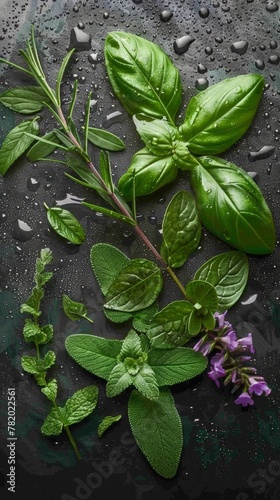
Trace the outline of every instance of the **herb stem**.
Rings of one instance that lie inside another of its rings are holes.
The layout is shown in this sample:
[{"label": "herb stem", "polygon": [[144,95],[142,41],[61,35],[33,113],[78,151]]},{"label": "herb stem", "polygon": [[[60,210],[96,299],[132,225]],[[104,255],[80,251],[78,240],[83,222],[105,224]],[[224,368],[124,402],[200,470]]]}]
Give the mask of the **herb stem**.
[{"label": "herb stem", "polygon": [[[66,432],[70,442],[74,450],[76,455],[79,460],[81,459],[81,456],[75,441],[71,432],[68,425],[63,425],[63,429],[64,428]],[[63,422],[63,416],[61,413],[60,409],[57,404],[55,400],[53,400],[53,405],[59,414],[62,422]]]}]

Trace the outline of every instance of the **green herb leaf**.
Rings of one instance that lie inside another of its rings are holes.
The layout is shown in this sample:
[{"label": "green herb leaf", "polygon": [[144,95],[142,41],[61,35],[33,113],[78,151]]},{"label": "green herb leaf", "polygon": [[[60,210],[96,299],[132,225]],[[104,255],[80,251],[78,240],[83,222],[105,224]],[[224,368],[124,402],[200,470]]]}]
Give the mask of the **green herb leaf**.
[{"label": "green herb leaf", "polygon": [[152,117],[139,114],[133,116],[133,120],[135,124],[137,130],[141,138],[151,153],[157,156],[167,156],[172,153],[175,142],[179,137],[179,134],[177,128],[169,123],[166,119],[153,119]]},{"label": "green herb leaf", "polygon": [[189,103],[186,112],[184,123],[180,126],[179,130],[187,144],[190,152],[197,155],[208,154],[219,154],[225,151],[242,137],[250,125],[255,115],[264,87],[264,79],[261,75],[253,74],[248,74],[226,79],[209,87],[192,98]]},{"label": "green herb leaf", "polygon": [[137,197],[150,194],[167,184],[176,179],[178,169],[174,162],[172,155],[161,157],[156,156],[146,147],[136,153],[132,158],[130,166],[125,174],[120,177],[118,185],[119,190],[127,201],[132,201],[134,189]]},{"label": "green herb leaf", "polygon": [[107,397],[114,397],[118,395],[126,389],[133,384],[133,380],[130,374],[123,363],[118,363],[113,369],[109,376],[108,381],[106,385],[106,393]]},{"label": "green herb leaf", "polygon": [[25,324],[23,329],[23,333],[25,342],[33,342],[44,343],[46,339],[46,335],[41,330],[40,326],[33,322],[31,319],[27,318],[25,321]]},{"label": "green herb leaf", "polygon": [[75,49],[73,48],[67,53],[62,62],[56,79],[56,98],[59,105],[60,105],[61,101],[60,94],[60,90],[62,79],[64,75],[66,68],[71,58],[71,57],[75,51]]},{"label": "green herb leaf", "polygon": [[194,280],[203,280],[212,284],[215,288],[217,293],[218,299],[217,311],[222,312],[226,311],[235,304],[242,294],[247,283],[249,271],[249,263],[248,258],[244,253],[237,251],[230,251],[215,256],[205,262],[196,272],[194,276]]},{"label": "green herb leaf", "polygon": [[55,150],[57,146],[55,142],[57,138],[55,131],[51,131],[43,136],[44,142],[40,141],[35,142],[35,143],[28,151],[26,155],[29,160],[29,161],[33,162],[37,161],[42,158],[44,158],[50,154]]},{"label": "green herb leaf", "polygon": [[88,138],[90,142],[101,149],[112,151],[121,151],[125,149],[125,145],[123,141],[119,137],[112,133],[108,131],[92,127],[88,127]]},{"label": "green herb leaf", "polygon": [[126,255],[115,247],[109,244],[103,243],[97,243],[91,247],[90,254],[90,260],[93,271],[103,294],[106,295],[108,291],[110,285],[120,270],[128,264],[130,260]]},{"label": "green herb leaf", "polygon": [[32,135],[37,135],[39,131],[39,127],[36,119],[22,122],[17,126],[10,131],[6,137],[4,141],[0,150],[0,175],[4,176],[4,175],[12,164],[29,148],[32,143],[34,139],[28,136],[26,132],[34,134]]},{"label": "green herb leaf", "polygon": [[54,351],[49,350],[45,355],[43,359],[41,360],[42,362],[42,366],[43,366],[45,370],[49,368],[54,364],[56,359],[56,355],[55,355]]},{"label": "green herb leaf", "polygon": [[42,326],[41,329],[42,334],[46,335],[45,336],[45,340],[42,342],[40,343],[44,344],[48,343],[52,338],[53,336],[53,332],[54,330],[53,325],[49,324]]},{"label": "green herb leaf", "polygon": [[182,424],[170,391],[166,388],[160,390],[159,398],[155,401],[149,400],[137,391],[133,391],[130,397],[128,405],[128,416],[131,429],[137,444],[147,459],[154,470],[161,476],[167,479],[175,476],[181,456],[183,441]]},{"label": "green herb leaf", "polygon": [[47,208],[47,217],[50,224],[54,231],[61,236],[74,244],[82,244],[85,239],[85,233],[83,227],[73,214],[67,210],[57,207]]},{"label": "green herb leaf", "polygon": [[148,362],[155,374],[159,386],[172,385],[191,379],[202,373],[206,368],[208,363],[206,357],[190,348],[182,347],[171,349],[151,349],[148,354]]},{"label": "green herb leaf", "polygon": [[82,318],[84,318],[91,322],[93,321],[87,317],[88,313],[87,309],[84,304],[73,301],[68,295],[64,294],[62,296],[62,302],[64,313],[73,321],[79,320]]},{"label": "green herb leaf", "polygon": [[133,313],[120,311],[105,309],[103,311],[106,317],[111,321],[117,323],[122,323],[127,321],[133,317]]},{"label": "green herb leaf", "polygon": [[64,424],[61,420],[61,416],[59,411],[61,408],[58,410],[57,408],[52,408],[49,414],[45,420],[44,423],[41,428],[41,432],[45,435],[49,436],[50,435],[58,435],[62,432]]},{"label": "green herb leaf", "polygon": [[45,103],[51,104],[44,91],[41,87],[37,86],[29,86],[27,87],[17,87],[9,90],[0,95],[0,103],[16,112],[27,115],[32,114],[41,110],[45,107]]},{"label": "green herb leaf", "polygon": [[151,320],[153,319],[155,315],[158,311],[158,305],[157,303],[153,303],[152,305],[147,308],[133,313],[133,320],[132,322],[133,328],[139,332],[146,333],[149,328]]},{"label": "green herb leaf", "polygon": [[146,308],[152,304],[157,299],[162,287],[163,281],[160,269],[153,263],[145,259],[133,259],[117,273],[110,285],[106,297],[106,302],[104,305],[105,308],[131,312]]},{"label": "green herb leaf", "polygon": [[41,391],[49,400],[53,402],[56,400],[57,394],[57,388],[58,390],[57,384],[57,380],[55,379],[53,379],[49,382],[48,382],[47,386],[42,388]]},{"label": "green herb leaf", "polygon": [[274,223],[271,212],[258,186],[249,175],[240,168],[231,163],[216,157],[199,157],[200,165],[191,171],[191,183],[196,195],[200,219],[203,225],[211,232],[229,245],[242,252],[260,255],[273,253],[275,246],[276,239]]},{"label": "green herb leaf", "polygon": [[101,151],[99,157],[99,162],[100,172],[101,176],[109,190],[112,192],[114,191],[114,187],[112,178],[112,174],[111,169],[110,160],[109,156],[107,152]]},{"label": "green herb leaf", "polygon": [[132,226],[135,226],[135,221],[128,217],[112,210],[98,205],[94,205],[86,202],[81,202],[82,205],[87,207],[96,212],[98,212],[121,222],[126,223]]},{"label": "green herb leaf", "polygon": [[92,413],[95,408],[97,404],[98,398],[98,390],[97,386],[93,385],[81,389],[75,392],[66,402],[64,408],[66,420],[66,425],[71,425],[79,422],[85,418]]},{"label": "green herb leaf", "polygon": [[191,253],[197,249],[201,236],[201,225],[199,219],[195,201],[192,195],[186,191],[178,191],[168,205],[163,218],[162,229],[163,243],[161,249],[161,255],[165,261],[169,266],[174,268],[181,267],[187,259]]},{"label": "green herb leaf", "polygon": [[[214,286],[208,282],[201,280],[192,280],[187,284],[186,289],[187,294],[191,299],[196,307],[197,304],[207,308],[212,311],[216,311],[218,303],[217,293]],[[196,310],[199,310],[198,306]]]},{"label": "green herb leaf", "polygon": [[38,368],[37,362],[37,358],[33,356],[22,356],[21,359],[21,365],[24,371],[31,374],[37,374],[41,371]]},{"label": "green herb leaf", "polygon": [[157,313],[152,320],[147,331],[147,336],[151,343],[152,347],[161,348],[171,348],[175,346],[182,346],[189,340],[188,323],[189,316],[193,308],[192,304],[185,300],[180,301],[175,301],[169,304]]},{"label": "green herb leaf", "polygon": [[110,374],[117,362],[116,358],[120,353],[122,345],[122,341],[110,339],[104,339],[104,338],[86,334],[75,334],[68,337],[65,342],[65,346],[68,353],[75,361],[85,369],[97,376],[106,380],[108,380]]},{"label": "green herb leaf", "polygon": [[115,94],[123,105],[131,115],[138,113],[143,113],[161,119],[164,115],[172,124],[181,103],[182,93],[182,87],[179,72],[170,59],[162,50],[159,46],[136,35],[126,32],[116,31],[108,34],[105,40],[105,62],[108,75]]},{"label": "green herb leaf", "polygon": [[112,426],[112,424],[118,421],[122,418],[122,415],[118,415],[116,416],[108,416],[104,417],[98,427],[97,432],[98,437],[101,438],[106,430]]}]

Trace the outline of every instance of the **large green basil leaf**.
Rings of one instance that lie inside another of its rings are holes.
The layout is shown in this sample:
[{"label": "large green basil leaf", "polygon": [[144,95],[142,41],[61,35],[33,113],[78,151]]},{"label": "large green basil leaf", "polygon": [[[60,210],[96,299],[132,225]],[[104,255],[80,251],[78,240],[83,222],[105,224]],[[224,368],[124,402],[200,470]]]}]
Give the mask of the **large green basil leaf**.
[{"label": "large green basil leaf", "polygon": [[165,119],[154,119],[141,114],[133,115],[133,120],[135,124],[137,130],[141,138],[150,151],[157,156],[166,156],[172,154],[173,150],[173,145],[175,145],[175,141],[180,138],[177,128],[172,125]]},{"label": "large green basil leaf", "polygon": [[247,283],[249,270],[249,263],[247,255],[238,251],[230,251],[215,256],[205,262],[196,272],[194,276],[194,280],[203,280],[212,284],[216,290],[218,298],[218,302],[217,311],[222,312],[226,311],[234,304],[235,304],[242,294]]},{"label": "large green basil leaf", "polygon": [[200,220],[209,231],[228,244],[237,249],[246,253],[259,255],[273,253],[275,246],[275,228],[271,212],[259,188],[249,175],[240,168],[231,163],[216,157],[199,157],[200,165],[191,171],[191,181],[192,187],[196,194]]},{"label": "large green basil leaf", "polygon": [[198,155],[205,154],[218,154],[226,150],[242,137],[250,125],[256,113],[262,94],[264,86],[264,78],[260,75],[252,74],[238,76],[233,78],[226,79],[219,83],[209,87],[205,90],[199,93],[189,101],[184,122],[179,129],[184,139],[188,144],[190,152]]},{"label": "large green basil leaf", "polygon": [[138,446],[145,456],[154,470],[161,476],[165,478],[172,478],[176,474],[182,450],[183,442],[182,424],[171,393],[168,388],[162,388],[158,399],[154,401],[145,398],[142,394],[135,390],[131,394],[128,404],[128,416],[131,429]]},{"label": "large green basil leaf", "polygon": [[198,246],[201,235],[201,225],[199,219],[195,201],[192,195],[186,191],[178,191],[168,205],[163,219],[162,228],[163,243],[161,249],[161,255],[170,267],[177,268],[182,266],[189,256]]},{"label": "large green basil leaf", "polygon": [[146,259],[133,259],[117,273],[109,287],[106,298],[105,308],[121,311],[126,311],[130,312],[135,311],[149,307],[157,298],[162,288],[163,280],[160,269],[152,262]]},{"label": "large green basil leaf", "polygon": [[141,196],[150,194],[176,179],[178,169],[174,163],[172,156],[160,157],[151,153],[146,146],[134,155],[130,166],[126,173],[119,179],[118,188],[126,200],[129,201],[133,199],[133,190],[135,185],[135,196]]},{"label": "large green basil leaf", "polygon": [[108,34],[105,41],[105,62],[108,75],[115,94],[126,109],[132,115],[139,113],[143,113],[158,118],[166,117],[172,123],[180,106],[182,97],[182,87],[179,72],[170,59],[159,46],[141,37],[127,32],[116,31]]},{"label": "large green basil leaf", "polygon": [[147,336],[149,339],[152,347],[159,348],[171,348],[177,346],[182,346],[189,340],[190,336],[188,330],[188,320],[194,306],[186,300],[181,301],[174,301],[166,306],[154,316],[147,331]]}]

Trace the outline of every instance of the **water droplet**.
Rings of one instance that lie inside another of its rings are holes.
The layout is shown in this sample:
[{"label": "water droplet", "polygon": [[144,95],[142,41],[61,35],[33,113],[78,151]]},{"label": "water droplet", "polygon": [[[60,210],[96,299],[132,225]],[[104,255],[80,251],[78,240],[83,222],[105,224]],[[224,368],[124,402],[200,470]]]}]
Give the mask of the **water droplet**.
[{"label": "water droplet", "polygon": [[278,11],[279,9],[278,5],[275,3],[274,3],[270,5],[266,5],[266,10],[271,13]]},{"label": "water droplet", "polygon": [[218,1],[213,1],[213,7],[217,8],[218,7],[220,6],[220,2]]},{"label": "water droplet", "polygon": [[256,60],[255,61],[255,65],[257,69],[262,70],[265,68],[265,65],[263,61],[259,59],[258,59]]},{"label": "water droplet", "polygon": [[13,237],[17,240],[22,242],[30,240],[34,234],[34,230],[26,223],[23,221],[18,219],[18,220],[12,222],[12,228],[11,233]]},{"label": "water droplet", "polygon": [[232,44],[231,49],[231,51],[240,55],[244,55],[246,52],[248,48],[248,42],[246,41],[241,40]]},{"label": "water droplet", "polygon": [[253,171],[248,171],[247,174],[257,183],[259,179],[259,176],[257,172]]},{"label": "water droplet", "polygon": [[118,123],[123,123],[125,119],[125,118],[124,114],[119,111],[115,111],[107,115],[103,121],[102,122],[102,126],[106,128],[108,128],[112,125]]},{"label": "water droplet", "polygon": [[157,223],[157,217],[154,215],[149,215],[148,218],[149,223],[152,225],[156,225]]},{"label": "water droplet", "polygon": [[181,55],[185,53],[188,49],[192,42],[193,43],[195,40],[196,39],[189,35],[186,35],[179,38],[174,42],[174,49],[176,53],[176,54]]},{"label": "water droplet", "polygon": [[277,64],[279,63],[280,59],[280,57],[276,54],[269,56],[268,61],[272,64],[278,65]]},{"label": "water droplet", "polygon": [[69,49],[70,51],[73,47],[74,48],[78,51],[90,50],[91,48],[91,36],[77,27],[75,27],[71,30],[70,37],[70,42]]},{"label": "water droplet", "polygon": [[208,80],[205,78],[200,78],[195,81],[195,86],[198,90],[202,91],[206,89],[207,89],[207,88],[209,84]]},{"label": "water droplet", "polygon": [[161,21],[166,22],[167,22],[172,18],[173,14],[171,10],[167,9],[167,10],[162,11],[160,15],[160,17]]},{"label": "water droplet", "polygon": [[103,17],[104,19],[108,19],[109,17],[109,13],[108,12],[104,12]]},{"label": "water droplet", "polygon": [[222,43],[223,42],[223,38],[222,38],[218,36],[216,38],[215,36],[215,41],[218,43]]},{"label": "water droplet", "polygon": [[133,3],[136,4],[141,4],[142,2],[142,0],[133,0]]},{"label": "water droplet", "polygon": [[251,162],[263,159],[267,159],[268,158],[274,153],[275,149],[273,146],[263,146],[259,151],[253,152],[249,152],[248,157],[249,161]]},{"label": "water droplet", "polygon": [[211,55],[213,53],[213,49],[209,46],[205,47],[205,52],[207,55]]},{"label": "water droplet", "polygon": [[201,18],[207,18],[209,15],[209,9],[206,7],[201,7],[199,11],[199,14]]},{"label": "water droplet", "polygon": [[88,55],[88,60],[90,63],[91,64],[95,64],[99,61],[98,56],[98,54],[96,53],[92,53]]},{"label": "water droplet", "polygon": [[40,184],[40,182],[36,180],[37,179],[30,177],[27,181],[27,188],[31,191],[35,191],[39,188]]},{"label": "water droplet", "polygon": [[203,64],[199,63],[198,65],[198,69],[197,67],[199,73],[203,74],[208,71],[207,70],[207,69]]},{"label": "water droplet", "polygon": [[270,43],[270,47],[271,49],[275,49],[279,46],[278,45],[276,41],[271,41]]}]

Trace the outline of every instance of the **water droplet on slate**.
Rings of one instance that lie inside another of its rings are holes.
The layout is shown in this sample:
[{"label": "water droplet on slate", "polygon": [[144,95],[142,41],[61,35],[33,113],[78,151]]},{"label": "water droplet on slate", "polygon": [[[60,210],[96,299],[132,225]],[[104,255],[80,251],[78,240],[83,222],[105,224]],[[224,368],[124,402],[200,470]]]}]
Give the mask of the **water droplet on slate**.
[{"label": "water droplet on slate", "polygon": [[269,56],[268,60],[271,64],[275,64],[275,65],[279,63],[280,59],[278,55],[276,54]]},{"label": "water droplet on slate", "polygon": [[279,46],[278,45],[276,41],[271,41],[270,43],[270,47],[271,49],[275,49]]},{"label": "water droplet on slate", "polygon": [[133,3],[136,4],[141,4],[142,2],[142,0],[133,0]]},{"label": "water droplet on slate", "polygon": [[248,157],[249,161],[251,162],[263,159],[267,159],[268,158],[274,153],[275,149],[273,146],[263,146],[259,151],[255,152],[249,152]]},{"label": "water droplet on slate", "polygon": [[75,27],[71,30],[70,37],[70,42],[69,49],[70,51],[73,47],[74,48],[78,51],[89,50],[91,49],[91,36],[77,27]]},{"label": "water droplet on slate", "polygon": [[125,119],[124,115],[120,111],[116,111],[107,115],[103,121],[102,124],[103,127],[107,128],[116,123],[123,123]]},{"label": "water droplet on slate", "polygon": [[161,21],[166,22],[168,22],[173,16],[173,15],[172,11],[168,9],[169,10],[165,10],[161,12],[160,17]]},{"label": "water droplet on slate", "polygon": [[208,55],[211,55],[213,53],[213,49],[211,47],[207,46],[205,49],[205,53]]},{"label": "water droplet on slate", "polygon": [[181,55],[185,53],[188,49],[192,42],[193,43],[195,40],[196,39],[189,35],[186,35],[179,38],[174,42],[174,49],[176,53],[176,54]]},{"label": "water droplet on slate", "polygon": [[265,68],[265,65],[263,61],[259,59],[257,60],[255,60],[255,65],[257,69],[261,70]]},{"label": "water droplet on slate", "polygon": [[0,215],[0,223],[6,222],[4,221],[7,219],[7,215],[3,213]]},{"label": "water droplet on slate", "polygon": [[108,12],[104,12],[103,17],[104,19],[108,19],[109,17],[109,13]]},{"label": "water droplet on slate", "polygon": [[259,174],[257,172],[253,171],[248,171],[247,174],[256,182],[258,182],[259,178]]},{"label": "water droplet on slate", "polygon": [[279,9],[278,5],[276,3],[272,3],[274,4],[268,5],[266,6],[266,10],[271,13],[278,11]]},{"label": "water droplet on slate", "polygon": [[209,15],[209,9],[206,7],[201,7],[199,11],[199,16],[202,18],[207,18]]},{"label": "water droplet on slate", "polygon": [[240,55],[244,55],[246,52],[248,48],[248,42],[246,41],[240,40],[242,41],[238,41],[232,44],[231,49],[231,51]]},{"label": "water droplet on slate", "polygon": [[88,57],[88,61],[92,64],[96,64],[98,61],[98,54],[96,53],[91,53]]},{"label": "water droplet on slate", "polygon": [[148,218],[149,223],[152,225],[156,225],[157,223],[157,216],[153,215],[149,215]]},{"label": "water droplet on slate", "polygon": [[213,7],[217,8],[218,6],[219,8],[220,4],[218,1],[214,1],[213,3]]},{"label": "water droplet on slate", "polygon": [[205,78],[200,78],[196,80],[195,85],[196,88],[201,91],[205,90],[208,86],[209,84],[208,80]]},{"label": "water droplet on slate", "polygon": [[40,184],[40,182],[36,180],[37,179],[30,177],[27,181],[27,188],[31,191],[35,191],[39,188]]},{"label": "water droplet on slate", "polygon": [[18,220],[12,222],[12,228],[11,233],[13,237],[17,240],[22,242],[27,241],[32,238],[33,234],[34,236],[34,232],[33,230],[28,224],[23,221],[18,219]]},{"label": "water droplet on slate", "polygon": [[199,73],[203,74],[203,73],[207,72],[207,69],[203,64],[199,63],[198,65],[198,69],[197,67]]}]

